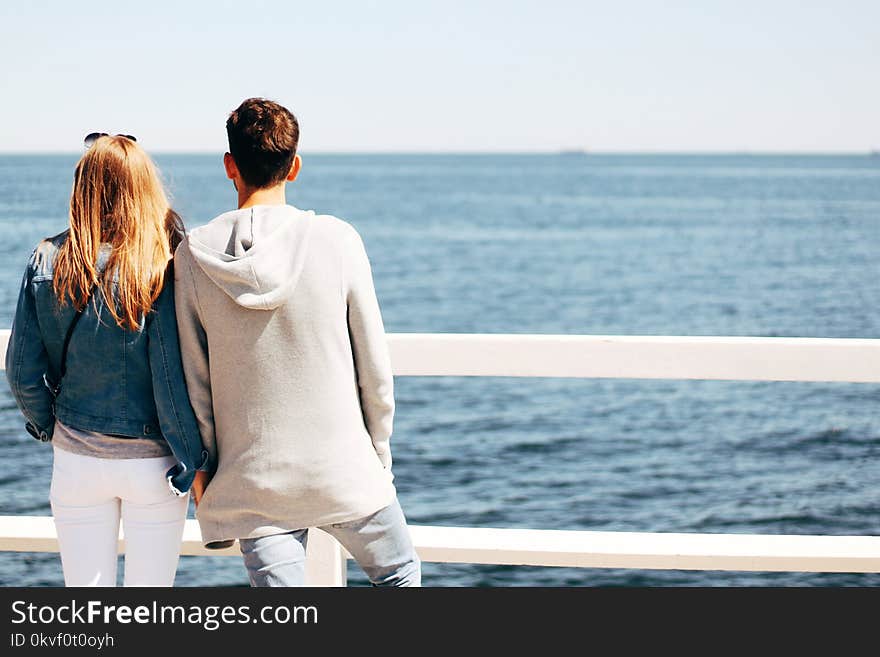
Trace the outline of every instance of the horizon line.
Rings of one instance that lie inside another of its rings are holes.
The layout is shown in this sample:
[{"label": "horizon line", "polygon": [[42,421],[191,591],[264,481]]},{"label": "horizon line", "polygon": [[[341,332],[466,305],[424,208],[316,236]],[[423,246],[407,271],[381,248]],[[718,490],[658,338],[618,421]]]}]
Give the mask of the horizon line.
[{"label": "horizon line", "polygon": [[[687,156],[735,155],[746,156],[880,156],[880,148],[825,150],[724,149],[710,150],[623,149],[595,150],[576,148],[560,148],[556,149],[528,150],[523,151],[511,150],[354,150],[349,151],[329,149],[307,150],[296,151],[301,155],[335,155],[358,156],[397,155],[446,155],[453,156],[514,155],[524,156],[533,155],[603,156],[614,155],[654,155]],[[27,156],[78,155],[82,153],[83,149],[57,150],[0,150],[0,156],[22,155]],[[190,150],[166,149],[150,149],[148,153],[159,155],[221,155],[225,150],[196,149]]]}]

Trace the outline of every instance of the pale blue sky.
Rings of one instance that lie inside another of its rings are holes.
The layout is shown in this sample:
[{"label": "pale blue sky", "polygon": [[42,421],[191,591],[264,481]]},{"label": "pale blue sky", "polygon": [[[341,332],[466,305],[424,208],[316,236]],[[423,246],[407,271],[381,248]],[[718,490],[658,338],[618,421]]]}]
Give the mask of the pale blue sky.
[{"label": "pale blue sky", "polygon": [[244,98],[261,94],[292,108],[302,124],[302,151],[535,151],[582,147],[596,151],[863,151],[880,148],[880,2],[876,0],[611,1],[507,1],[265,2],[258,0],[199,2],[4,1],[0,10],[0,151],[71,151],[79,148],[83,134],[92,130],[134,133],[149,151],[225,151],[224,118]]}]

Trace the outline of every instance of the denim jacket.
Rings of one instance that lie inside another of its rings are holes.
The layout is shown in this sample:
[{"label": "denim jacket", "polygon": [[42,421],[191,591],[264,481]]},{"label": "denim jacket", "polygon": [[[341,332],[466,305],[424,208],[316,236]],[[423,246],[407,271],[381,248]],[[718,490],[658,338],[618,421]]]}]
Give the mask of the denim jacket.
[{"label": "denim jacket", "polygon": [[[137,332],[119,327],[107,309],[101,292],[94,293],[72,335],[67,351],[66,372],[56,398],[49,386],[58,384],[62,350],[66,332],[76,312],[71,303],[61,305],[53,289],[53,269],[56,254],[68,236],[68,230],[42,241],[34,250],[23,277],[6,358],[6,375],[13,395],[26,420],[28,433],[45,442],[51,440],[55,419],[75,428],[128,437],[164,437],[178,463],[166,474],[170,483],[179,493],[189,489],[197,470],[209,470],[209,453],[203,449],[197,423],[189,401],[182,368],[175,313],[173,269],[166,272],[164,288]],[[102,270],[110,254],[109,247],[102,247],[98,267]]]}]

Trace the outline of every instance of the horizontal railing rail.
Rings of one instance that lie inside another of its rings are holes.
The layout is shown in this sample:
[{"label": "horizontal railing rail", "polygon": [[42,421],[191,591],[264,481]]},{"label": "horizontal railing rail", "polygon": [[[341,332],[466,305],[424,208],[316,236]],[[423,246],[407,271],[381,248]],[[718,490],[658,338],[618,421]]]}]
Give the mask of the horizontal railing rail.
[{"label": "horizontal railing rail", "polygon": [[[768,337],[548,335],[510,334],[392,334],[387,335],[394,374],[398,376],[461,376],[680,379],[828,382],[880,383],[880,339]],[[0,329],[0,368],[3,364],[10,331]]]},{"label": "horizontal railing rail", "polygon": [[[463,376],[679,379],[880,383],[880,339],[769,337],[539,335],[496,334],[388,334],[393,369],[396,376]],[[417,550],[423,561],[605,568],[827,572],[880,572],[880,536],[839,536],[610,532],[423,526],[410,527]],[[1,516],[0,521],[0,551],[57,551],[58,546],[51,517]],[[345,585],[347,552],[327,534],[317,531],[310,537],[307,561],[307,581],[312,585]],[[183,555],[237,555],[236,547],[220,551],[204,549],[196,520],[187,520],[182,546]],[[10,333],[0,330],[0,365]]]},{"label": "horizontal railing rail", "polygon": [[[580,531],[497,528],[472,528],[414,525],[409,529],[420,557],[426,562],[567,567],[746,571],[853,572],[880,572],[880,536],[834,536]],[[0,551],[35,552],[58,552],[58,545],[52,518],[45,516],[0,516]],[[234,556],[240,554],[236,546],[220,550],[209,550],[203,547],[197,520],[187,520],[181,550],[184,556]],[[319,541],[332,545],[332,538],[320,531]],[[314,536],[309,537],[309,551],[315,550]],[[119,549],[124,552],[124,537],[120,535]],[[341,559],[352,558],[342,549]]]}]

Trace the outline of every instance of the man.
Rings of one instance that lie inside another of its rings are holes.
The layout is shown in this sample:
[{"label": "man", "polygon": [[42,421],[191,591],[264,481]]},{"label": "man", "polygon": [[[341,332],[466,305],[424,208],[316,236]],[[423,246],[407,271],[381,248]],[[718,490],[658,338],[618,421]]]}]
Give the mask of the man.
[{"label": "man", "polygon": [[187,387],[205,445],[217,467],[212,476],[200,474],[193,489],[204,545],[223,548],[238,539],[252,586],[293,586],[303,584],[308,527],[319,527],[339,539],[376,585],[420,586],[420,566],[392,480],[390,442],[394,407],[393,380],[382,319],[374,290],[370,265],[360,237],[351,225],[334,217],[298,209],[286,203],[285,185],[296,180],[303,164],[296,152],[300,129],[293,113],[273,101],[251,97],[230,114],[226,126],[229,145],[223,164],[238,193],[238,207],[191,231],[175,253],[176,307]]}]

